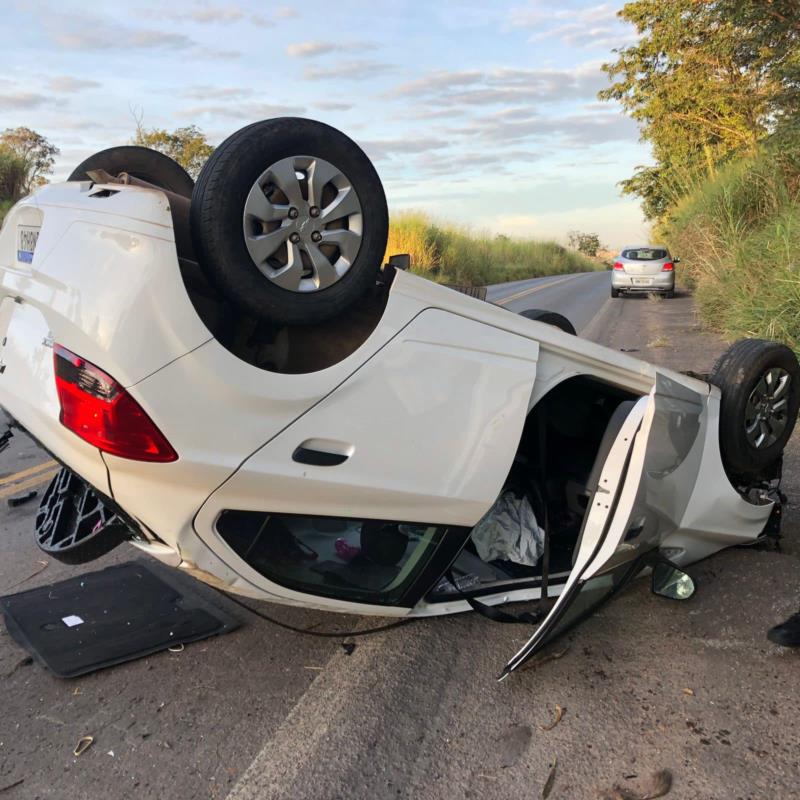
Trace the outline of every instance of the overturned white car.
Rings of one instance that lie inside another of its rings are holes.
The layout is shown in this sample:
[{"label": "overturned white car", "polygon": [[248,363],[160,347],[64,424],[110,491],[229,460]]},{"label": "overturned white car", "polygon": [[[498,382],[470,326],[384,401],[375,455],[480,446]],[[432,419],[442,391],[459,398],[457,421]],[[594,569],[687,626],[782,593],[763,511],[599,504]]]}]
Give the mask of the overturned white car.
[{"label": "overturned white car", "polygon": [[36,540],[53,557],[81,564],[125,541],[218,587],[255,598],[342,612],[403,617],[483,610],[512,601],[558,597],[527,643],[507,664],[507,673],[649,566],[659,592],[678,597],[691,594],[691,580],[679,568],[730,545],[751,543],[778,527],[781,455],[800,406],[800,374],[794,353],[777,343],[749,340],[734,344],[706,380],[665,370],[576,337],[559,315],[536,311],[521,315],[382,264],[387,232],[386,202],[375,170],[357,146],[336,130],[307,120],[283,119],[259,122],[233,135],[215,151],[195,186],[175,162],[140,148],[115,148],[87,160],[66,183],[45,186],[10,210],[0,235],[0,405],[65,467],[46,491],[37,517]]}]

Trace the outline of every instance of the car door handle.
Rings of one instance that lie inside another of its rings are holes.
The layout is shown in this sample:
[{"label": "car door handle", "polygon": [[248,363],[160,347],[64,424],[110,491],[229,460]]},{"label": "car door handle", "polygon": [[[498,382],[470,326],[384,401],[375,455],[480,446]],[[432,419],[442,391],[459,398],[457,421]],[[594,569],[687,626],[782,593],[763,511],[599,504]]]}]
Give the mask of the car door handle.
[{"label": "car door handle", "polygon": [[316,466],[330,467],[339,465],[347,461],[354,451],[354,447],[347,443],[321,439],[309,439],[297,446],[292,455],[292,460],[298,463]]}]

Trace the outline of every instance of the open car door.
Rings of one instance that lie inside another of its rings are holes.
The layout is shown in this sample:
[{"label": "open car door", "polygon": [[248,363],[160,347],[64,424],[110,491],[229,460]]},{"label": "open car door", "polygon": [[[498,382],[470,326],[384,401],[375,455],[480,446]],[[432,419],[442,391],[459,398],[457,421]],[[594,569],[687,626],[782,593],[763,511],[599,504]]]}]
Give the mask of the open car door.
[{"label": "open car door", "polygon": [[707,421],[706,397],[682,383],[659,373],[650,395],[639,399],[630,410],[611,448],[589,503],[573,568],[558,600],[527,643],[511,658],[500,677],[501,681],[554,639],[585,618],[637,575],[646,564],[647,558],[678,525],[691,497],[699,470]]}]

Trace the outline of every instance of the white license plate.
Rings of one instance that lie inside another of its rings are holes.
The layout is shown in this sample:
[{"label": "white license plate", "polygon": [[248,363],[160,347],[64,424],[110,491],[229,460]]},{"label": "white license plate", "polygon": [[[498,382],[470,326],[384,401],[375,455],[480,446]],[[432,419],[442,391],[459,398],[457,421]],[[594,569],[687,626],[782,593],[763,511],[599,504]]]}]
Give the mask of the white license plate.
[{"label": "white license plate", "polygon": [[32,263],[33,258],[40,231],[40,227],[19,225],[17,229],[17,261],[28,264]]},{"label": "white license plate", "polygon": [[634,278],[632,282],[636,285],[652,285],[652,278]]}]

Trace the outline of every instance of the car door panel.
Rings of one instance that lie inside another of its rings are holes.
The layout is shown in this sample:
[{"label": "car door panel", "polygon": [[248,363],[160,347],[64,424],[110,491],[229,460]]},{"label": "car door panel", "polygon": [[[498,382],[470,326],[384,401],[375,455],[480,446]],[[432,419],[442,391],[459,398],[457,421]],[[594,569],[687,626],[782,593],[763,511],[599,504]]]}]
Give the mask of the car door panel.
[{"label": "car door panel", "polygon": [[[538,342],[442,310],[427,309],[338,388],[256,452],[206,502],[194,522],[197,533],[217,548],[225,546],[213,529],[218,515],[226,509],[340,517],[395,520],[453,526],[473,526],[486,512],[499,494],[517,449],[535,379]],[[348,458],[319,459],[327,463],[311,464],[296,454],[310,442]]]}]

